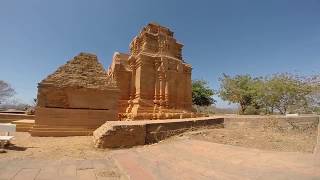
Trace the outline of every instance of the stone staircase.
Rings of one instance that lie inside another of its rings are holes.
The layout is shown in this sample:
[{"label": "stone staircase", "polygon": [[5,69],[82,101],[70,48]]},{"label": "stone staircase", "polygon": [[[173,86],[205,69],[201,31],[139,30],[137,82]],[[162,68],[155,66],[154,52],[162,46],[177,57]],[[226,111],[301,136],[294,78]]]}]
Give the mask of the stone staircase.
[{"label": "stone staircase", "polygon": [[42,137],[51,136],[56,137],[75,136],[91,136],[93,132],[96,128],[94,127],[90,128],[84,127],[79,127],[61,126],[51,126],[39,125],[35,125],[31,130],[30,132],[32,136],[44,136]]},{"label": "stone staircase", "polygon": [[20,120],[13,121],[10,123],[16,124],[16,131],[19,132],[29,132],[34,125],[34,120],[27,119],[24,119]]},{"label": "stone staircase", "polygon": [[12,123],[10,122],[24,119],[28,119],[32,120],[34,119],[34,115],[19,114],[7,113],[0,113],[0,123]]}]

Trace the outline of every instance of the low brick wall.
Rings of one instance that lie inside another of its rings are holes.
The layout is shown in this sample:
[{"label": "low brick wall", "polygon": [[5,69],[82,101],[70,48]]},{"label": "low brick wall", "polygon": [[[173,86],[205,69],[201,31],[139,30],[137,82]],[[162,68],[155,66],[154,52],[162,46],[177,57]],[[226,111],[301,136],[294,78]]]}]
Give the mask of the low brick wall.
[{"label": "low brick wall", "polygon": [[152,121],[148,120],[144,121],[113,121],[107,122],[96,130],[93,134],[94,142],[95,146],[99,148],[113,148],[130,147],[138,145],[142,145],[146,144],[155,143],[171,136],[176,135],[191,129],[196,128],[202,127],[219,128],[223,128],[223,118],[207,117],[203,118],[178,119],[168,120],[162,120]]},{"label": "low brick wall", "polygon": [[219,128],[223,128],[223,124],[224,120],[223,118],[213,118],[208,117],[206,118],[194,118],[183,120],[176,121],[178,120],[171,121],[165,120],[163,122],[159,121],[148,123],[146,125],[146,144],[149,144],[158,142],[171,136],[179,134],[192,129],[202,127]]},{"label": "low brick wall", "polygon": [[[95,146],[99,148],[115,148],[132,147],[132,146],[149,144],[158,142],[171,136],[179,134],[189,130],[203,127],[216,128],[226,128],[230,129],[249,128],[260,129],[269,128],[273,128],[289,130],[293,129],[306,130],[313,130],[317,129],[318,125],[320,130],[319,120],[319,116],[299,116],[295,117],[275,116],[214,116],[211,117],[183,119],[163,120],[152,121],[148,120],[144,121],[111,121],[107,122],[96,130],[93,134],[94,142]],[[315,152],[320,153],[320,131],[318,133],[318,144]]]}]

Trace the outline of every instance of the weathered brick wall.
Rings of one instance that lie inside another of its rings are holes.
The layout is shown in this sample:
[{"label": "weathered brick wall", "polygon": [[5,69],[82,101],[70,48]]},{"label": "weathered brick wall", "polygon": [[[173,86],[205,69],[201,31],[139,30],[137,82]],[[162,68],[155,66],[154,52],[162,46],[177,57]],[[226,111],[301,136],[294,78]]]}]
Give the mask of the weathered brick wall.
[{"label": "weathered brick wall", "polygon": [[35,125],[31,132],[31,136],[66,136],[87,135],[91,135],[93,131],[107,121],[114,121],[119,120],[118,115],[118,104],[120,91],[114,82],[107,74],[95,55],[86,53],[80,53],[80,54],[64,65],[60,67],[53,73],[39,83],[38,90],[38,101],[35,113]]},{"label": "weathered brick wall", "polygon": [[203,127],[218,128],[223,128],[223,118],[213,118],[207,117],[205,118],[176,119],[171,120],[145,121],[121,121],[107,122],[96,130],[93,134],[94,143],[96,147],[101,148],[109,148],[130,147],[140,145],[155,143],[171,136],[176,135],[191,129]]}]

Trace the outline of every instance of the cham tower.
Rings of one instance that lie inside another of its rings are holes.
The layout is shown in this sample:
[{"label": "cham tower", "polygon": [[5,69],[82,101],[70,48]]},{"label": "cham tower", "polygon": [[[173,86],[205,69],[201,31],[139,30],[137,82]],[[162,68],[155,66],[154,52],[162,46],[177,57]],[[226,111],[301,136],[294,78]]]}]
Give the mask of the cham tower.
[{"label": "cham tower", "polygon": [[127,54],[115,52],[112,63],[108,71],[108,76],[114,79],[120,89],[119,106],[119,116],[121,120],[152,119],[188,118],[198,116],[192,112],[191,65],[186,63],[182,57],[182,51],[183,45],[176,40],[172,31],[167,28],[155,23],[150,23],[142,29],[138,35],[134,38],[130,44],[130,53]]},{"label": "cham tower", "polygon": [[128,54],[115,52],[112,63],[106,72],[96,55],[88,53],[81,53],[60,67],[52,74],[41,81],[38,85],[37,105],[35,109],[35,124],[31,130],[31,136],[69,136],[90,135],[97,128],[107,121],[130,120],[167,119],[190,118],[204,115],[192,113],[191,65],[186,63],[182,57],[182,51],[183,45],[174,38],[173,33],[167,28],[154,23],[150,23],[130,42],[130,53]]},{"label": "cham tower", "polygon": [[108,78],[107,73],[101,64],[100,64],[96,55],[87,53],[81,53],[60,67],[53,73],[44,79],[38,84],[37,105],[35,109],[35,124],[31,131],[31,136],[71,136],[90,135],[97,128],[107,121],[114,121],[118,120],[118,106],[119,90],[115,83],[112,79]]}]

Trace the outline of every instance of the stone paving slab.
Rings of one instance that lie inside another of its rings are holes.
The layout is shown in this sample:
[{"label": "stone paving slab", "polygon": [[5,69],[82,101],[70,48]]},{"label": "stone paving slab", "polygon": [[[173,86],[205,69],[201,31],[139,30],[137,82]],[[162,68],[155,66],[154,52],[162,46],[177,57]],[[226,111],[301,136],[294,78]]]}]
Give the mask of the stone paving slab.
[{"label": "stone paving slab", "polygon": [[40,169],[36,168],[24,168],[20,170],[14,177],[15,180],[19,180],[34,179],[36,178],[40,171]]},{"label": "stone paving slab", "polygon": [[183,140],[175,142],[166,142],[148,146],[144,146],[139,148],[115,151],[112,156],[123,170],[132,179],[141,179],[141,177],[147,177],[147,179],[238,179],[320,179],[320,168],[315,155],[311,154],[297,153],[273,152],[219,144],[196,140]]},{"label": "stone paving slab", "polygon": [[104,159],[76,160],[72,159],[64,160],[48,160],[26,159],[20,159],[8,160],[0,159],[0,180],[35,180],[89,180],[95,180],[126,179],[120,172],[118,168],[115,164],[113,160],[108,157]]},{"label": "stone paving slab", "polygon": [[128,149],[114,150],[103,159],[85,159],[80,160],[76,159],[52,160],[26,159],[16,159],[10,160],[0,159],[0,180],[12,180],[20,179],[27,180],[31,179],[40,180],[65,180],[94,179],[92,180],[146,179],[150,180],[155,179],[191,179],[202,180],[223,179],[227,180],[232,179],[278,179],[280,180],[285,179],[296,180],[320,179],[320,162],[316,154],[312,154],[292,152],[282,152],[266,151],[241,147],[213,143],[199,140],[180,139],[173,141],[166,141],[156,144]]},{"label": "stone paving slab", "polygon": [[96,177],[94,169],[78,169],[77,172],[78,179],[83,180],[97,179],[96,178]]},{"label": "stone paving slab", "polygon": [[46,167],[42,168],[38,175],[36,179],[43,180],[49,180],[57,176],[59,171],[58,168],[59,167],[50,166],[52,167]]}]

